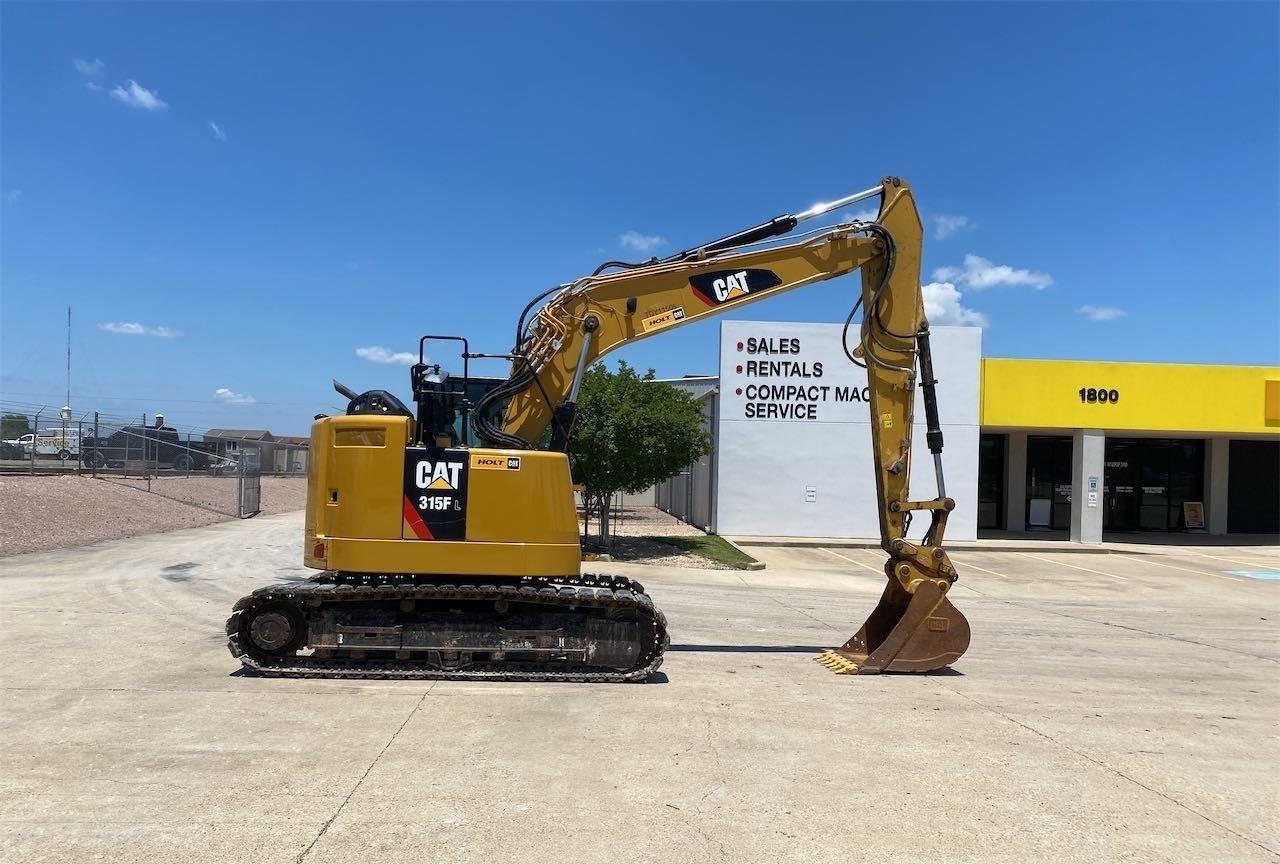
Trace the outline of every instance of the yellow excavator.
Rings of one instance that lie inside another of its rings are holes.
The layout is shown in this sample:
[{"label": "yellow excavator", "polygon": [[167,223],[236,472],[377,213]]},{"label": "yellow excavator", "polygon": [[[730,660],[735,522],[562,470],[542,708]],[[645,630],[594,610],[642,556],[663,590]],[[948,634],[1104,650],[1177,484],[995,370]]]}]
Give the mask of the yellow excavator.
[{"label": "yellow excavator", "polygon": [[[908,184],[891,176],[872,188],[645,263],[606,262],[592,274],[537,295],[520,313],[510,354],[475,354],[461,337],[423,336],[412,372],[413,412],[388,391],[355,392],[333,382],[349,402],[345,416],[318,417],[312,428],[303,563],[322,572],[307,580],[266,586],[237,601],[226,625],[230,652],[250,669],[271,676],[515,680],[643,681],[660,666],[668,640],[666,620],[640,584],[624,577],[580,572],[581,552],[569,460],[578,391],[588,365],[615,348],[818,281],[862,271],[862,291],[844,323],[845,353],[867,370],[879,519],[888,585],[866,623],[844,644],[815,658],[838,673],[924,672],[951,664],[967,650],[969,624],[945,596],[958,576],[941,544],[953,501],[945,495],[935,382],[920,285],[922,225]],[[923,403],[927,444],[934,458],[938,497],[910,501],[908,483],[916,387]],[[494,356],[510,361],[510,376],[471,402],[468,361]],[[875,221],[850,220],[793,235],[799,225],[875,197],[881,202]],[[425,344],[439,338],[459,342],[464,372],[460,380],[425,360]],[[912,515],[927,512],[930,522],[919,543],[907,537]],[[470,425],[484,446],[462,446],[457,431],[457,422]]]}]

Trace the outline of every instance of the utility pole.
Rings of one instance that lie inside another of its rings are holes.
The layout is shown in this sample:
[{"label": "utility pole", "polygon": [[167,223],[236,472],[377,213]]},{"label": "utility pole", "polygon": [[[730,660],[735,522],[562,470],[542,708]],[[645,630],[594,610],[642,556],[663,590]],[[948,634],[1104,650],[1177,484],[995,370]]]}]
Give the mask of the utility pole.
[{"label": "utility pole", "polygon": [[65,405],[70,406],[71,378],[71,328],[72,308],[68,305],[67,312],[67,328],[66,351],[66,398]]},{"label": "utility pole", "polygon": [[[66,358],[66,400],[60,413],[62,424],[62,432],[61,449],[71,450],[67,437],[67,428],[71,415],[70,399],[71,387],[71,320],[72,310],[69,304],[67,311]],[[77,442],[74,453],[79,453],[79,443]]]}]

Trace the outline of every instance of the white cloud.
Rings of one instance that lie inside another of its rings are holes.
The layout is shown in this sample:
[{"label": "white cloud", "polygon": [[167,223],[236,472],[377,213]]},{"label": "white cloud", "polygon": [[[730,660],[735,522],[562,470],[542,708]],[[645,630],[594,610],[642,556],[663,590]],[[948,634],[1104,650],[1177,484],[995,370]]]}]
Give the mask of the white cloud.
[{"label": "white cloud", "polygon": [[208,121],[208,126],[219,141],[226,141],[227,137],[225,131],[215,121]]},{"label": "white cloud", "polygon": [[965,325],[985,327],[989,324],[985,315],[962,305],[963,294],[952,283],[943,281],[923,285],[921,289],[924,301],[926,317],[930,324],[943,325]]},{"label": "white cloud", "polygon": [[110,333],[122,335],[138,335],[153,336],[163,338],[175,338],[182,335],[181,331],[162,325],[151,326],[133,322],[104,322],[97,325],[98,329]]},{"label": "white cloud", "polygon": [[22,196],[22,189],[18,188],[15,188],[6,193],[5,198],[6,203],[10,204],[14,204],[18,202]]},{"label": "white cloud", "polygon": [[935,228],[935,238],[939,240],[946,239],[962,229],[972,227],[968,217],[940,214],[933,217]]},{"label": "white cloud", "polygon": [[409,352],[394,352],[387,348],[375,345],[375,346],[360,347],[355,350],[356,355],[366,361],[385,364],[411,365],[417,362],[417,355]]},{"label": "white cloud", "polygon": [[868,208],[854,212],[841,214],[838,221],[845,223],[853,221],[866,222],[874,222],[877,218],[879,214],[878,208]]},{"label": "white cloud", "polygon": [[659,235],[647,235],[631,230],[619,235],[618,239],[619,245],[626,249],[640,253],[648,252],[666,243],[666,239]]},{"label": "white cloud", "polygon": [[225,387],[223,388],[217,388],[214,392],[215,399],[227,404],[253,404],[257,401],[251,395],[237,393]]},{"label": "white cloud", "polygon": [[95,82],[90,81],[85,84],[86,88],[94,92],[101,92],[104,88],[99,84]]},{"label": "white cloud", "polygon": [[1096,322],[1108,322],[1118,319],[1127,315],[1127,311],[1118,307],[1104,306],[1083,305],[1077,308],[1076,312],[1090,320]]},{"label": "white cloud", "polygon": [[1042,290],[1054,284],[1050,274],[1024,269],[1016,269],[1007,265],[995,265],[989,260],[976,255],[966,254],[963,266],[940,267],[934,270],[933,277],[936,281],[955,283],[976,291],[998,286],[1029,286],[1037,290]]},{"label": "white cloud", "polygon": [[75,68],[80,74],[90,77],[99,75],[103,70],[105,66],[104,62],[100,59],[86,60],[82,58],[76,58],[73,62]]},{"label": "white cloud", "polygon": [[121,85],[117,85],[109,92],[112,97],[132,107],[150,111],[160,110],[167,107],[167,103],[158,98],[158,91],[149,90],[139,84],[134,80],[130,79],[127,88]]}]

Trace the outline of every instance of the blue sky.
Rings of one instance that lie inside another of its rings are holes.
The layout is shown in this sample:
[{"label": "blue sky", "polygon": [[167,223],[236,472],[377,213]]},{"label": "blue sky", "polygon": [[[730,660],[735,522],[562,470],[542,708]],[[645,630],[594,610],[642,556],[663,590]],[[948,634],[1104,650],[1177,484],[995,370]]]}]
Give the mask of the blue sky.
[{"label": "blue sky", "polygon": [[[73,400],[79,410],[165,413],[180,426],[252,426],[301,434],[313,413],[337,406],[327,381],[407,392],[407,368],[392,361],[424,332],[467,334],[476,350],[507,350],[518,309],[537,291],[587,272],[607,256],[660,254],[901,175],[911,181],[930,229],[924,261],[934,321],[985,321],[984,353],[1011,356],[1269,364],[1280,362],[1277,4],[1120,4],[480,6],[293,4],[3,4],[0,175],[1,400],[61,404],[65,306],[75,307]],[[709,321],[633,347],[618,355],[666,376],[715,371],[718,324]],[[846,278],[750,307],[740,318],[839,321],[858,283]]]}]

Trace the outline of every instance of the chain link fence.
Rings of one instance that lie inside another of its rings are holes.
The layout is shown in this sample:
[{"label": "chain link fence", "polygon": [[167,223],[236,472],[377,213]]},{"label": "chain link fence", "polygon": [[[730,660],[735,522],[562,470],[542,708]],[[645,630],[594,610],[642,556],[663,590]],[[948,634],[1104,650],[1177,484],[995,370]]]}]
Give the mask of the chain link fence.
[{"label": "chain link fence", "polygon": [[117,483],[227,515],[245,518],[261,511],[261,475],[305,477],[309,466],[310,447],[306,438],[280,438],[261,430],[179,429],[165,423],[163,415],[129,417],[98,412],[76,415],[63,411],[0,404],[0,473],[77,474]]}]

